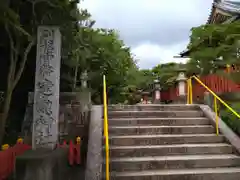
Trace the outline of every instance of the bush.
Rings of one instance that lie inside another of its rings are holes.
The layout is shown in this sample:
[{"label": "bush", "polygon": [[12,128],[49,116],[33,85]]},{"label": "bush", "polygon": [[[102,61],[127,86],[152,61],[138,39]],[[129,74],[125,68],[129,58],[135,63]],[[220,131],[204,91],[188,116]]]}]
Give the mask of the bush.
[{"label": "bush", "polygon": [[[240,119],[230,111],[226,108],[220,110],[220,115],[222,119],[234,132],[240,136]],[[240,114],[240,102],[234,102],[229,104],[234,110]]]}]

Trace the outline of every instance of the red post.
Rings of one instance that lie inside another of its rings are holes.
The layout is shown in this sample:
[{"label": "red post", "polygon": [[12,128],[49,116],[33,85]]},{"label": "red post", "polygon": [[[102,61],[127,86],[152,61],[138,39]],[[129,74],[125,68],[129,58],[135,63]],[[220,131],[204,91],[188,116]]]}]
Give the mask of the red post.
[{"label": "red post", "polygon": [[75,151],[75,163],[79,165],[81,162],[81,153],[80,149],[81,145],[81,138],[79,137],[78,136],[76,140]]},{"label": "red post", "polygon": [[57,146],[58,148],[62,147],[66,147],[67,145],[66,140],[64,140],[62,144],[58,144]]},{"label": "red post", "polygon": [[69,157],[68,155],[69,164],[72,165],[74,164],[74,150],[73,143],[70,139],[69,146]]}]

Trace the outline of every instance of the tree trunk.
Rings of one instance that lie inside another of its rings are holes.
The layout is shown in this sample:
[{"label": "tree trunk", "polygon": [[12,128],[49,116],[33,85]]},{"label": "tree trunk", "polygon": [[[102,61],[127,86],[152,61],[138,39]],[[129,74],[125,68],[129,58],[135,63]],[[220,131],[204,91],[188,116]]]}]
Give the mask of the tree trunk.
[{"label": "tree trunk", "polygon": [[6,94],[3,106],[3,112],[1,114],[0,131],[0,146],[2,143],[4,138],[5,132],[6,121],[7,121],[9,111],[11,103],[12,95],[12,90],[8,90],[8,92],[6,92]]},{"label": "tree trunk", "polygon": [[[35,37],[31,40],[26,48],[23,52],[22,57],[19,53],[20,52],[20,44],[19,39],[16,39],[16,42],[14,42],[13,37],[9,29],[8,25],[5,25],[5,28],[8,34],[10,43],[10,64],[7,79],[7,86],[3,107],[3,111],[1,115],[0,124],[0,144],[2,144],[5,133],[5,128],[11,103],[12,95],[13,91],[20,79],[24,70],[25,65],[27,60],[27,57],[30,51],[35,43]],[[17,62],[19,61],[19,66],[17,72],[16,70]],[[19,60],[19,54],[21,57]]]},{"label": "tree trunk", "polygon": [[74,80],[72,90],[75,91],[76,89],[77,82],[78,68],[78,64],[75,68],[74,76]]}]

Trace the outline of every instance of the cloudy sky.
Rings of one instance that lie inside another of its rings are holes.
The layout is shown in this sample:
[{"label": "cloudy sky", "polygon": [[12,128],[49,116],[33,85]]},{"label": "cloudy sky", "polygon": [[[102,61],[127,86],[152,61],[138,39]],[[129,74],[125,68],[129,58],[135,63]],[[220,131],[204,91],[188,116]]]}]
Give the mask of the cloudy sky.
[{"label": "cloudy sky", "polygon": [[178,55],[179,52],[183,51],[188,43],[191,28],[206,23],[207,20],[210,13],[211,7],[213,0],[84,0],[81,6],[88,9],[96,21],[96,27],[109,28],[113,28],[119,31],[121,38],[124,40],[125,44],[131,47],[132,51],[139,60],[138,65],[142,68],[150,68],[160,63],[173,62],[171,61],[184,62],[184,59],[174,59],[173,56]]}]

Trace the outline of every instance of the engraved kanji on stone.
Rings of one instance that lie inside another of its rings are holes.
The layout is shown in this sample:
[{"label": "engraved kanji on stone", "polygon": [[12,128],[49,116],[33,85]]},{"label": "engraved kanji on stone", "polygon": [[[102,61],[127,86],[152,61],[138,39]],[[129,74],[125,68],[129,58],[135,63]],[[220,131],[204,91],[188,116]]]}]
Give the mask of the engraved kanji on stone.
[{"label": "engraved kanji on stone", "polygon": [[39,47],[43,48],[41,47],[47,47],[47,41],[45,40],[52,39],[53,39],[54,32],[51,30],[44,29],[40,35]]},{"label": "engraved kanji on stone", "polygon": [[44,141],[48,140],[48,138],[52,136],[51,132],[51,128],[52,128],[51,124],[45,124],[47,125],[36,126],[37,128],[35,130],[35,137],[38,142],[38,143],[42,144],[49,143]]},{"label": "engraved kanji on stone", "polygon": [[50,74],[54,72],[54,68],[50,65],[46,63],[41,65],[39,70],[39,74],[43,79],[46,78],[46,77],[52,75]]},{"label": "engraved kanji on stone", "polygon": [[61,34],[58,27],[43,26],[39,26],[38,29],[37,59],[36,64],[35,84],[34,101],[34,125],[33,123],[34,132],[33,149],[40,147],[44,147],[53,149],[58,141],[58,128],[59,106],[59,88],[60,70],[61,48]]},{"label": "engraved kanji on stone", "polygon": [[43,94],[41,95],[45,95],[49,96],[53,94],[53,89],[52,89],[54,85],[53,82],[47,79],[45,79],[42,81],[37,83],[39,93]]},{"label": "engraved kanji on stone", "polygon": [[36,123],[36,124],[47,125],[48,125],[55,121],[54,118],[50,117],[45,117],[42,115],[41,115],[37,118]]},{"label": "engraved kanji on stone", "polygon": [[36,108],[37,112],[45,114],[49,116],[53,115],[52,114],[52,101],[49,100],[47,96],[41,95],[39,92],[40,96],[39,94],[40,97],[38,101],[36,102],[37,104]]},{"label": "engraved kanji on stone", "polygon": [[54,32],[50,31],[45,30],[41,35],[40,42],[40,47],[39,45],[40,51],[39,49],[40,54],[39,65],[39,75],[43,78],[47,77],[45,76],[50,76],[53,71],[54,73],[54,68],[51,64],[51,62],[55,56],[54,48],[54,44],[53,33]]},{"label": "engraved kanji on stone", "polygon": [[39,124],[43,125],[47,125],[48,123],[48,119],[47,118],[43,118],[45,117],[41,115],[36,119],[36,124],[38,124],[39,126]]},{"label": "engraved kanji on stone", "polygon": [[50,39],[46,41],[46,45],[44,51],[44,52],[47,57],[47,59],[51,58],[51,59],[55,57],[54,46],[54,40],[52,39]]}]

